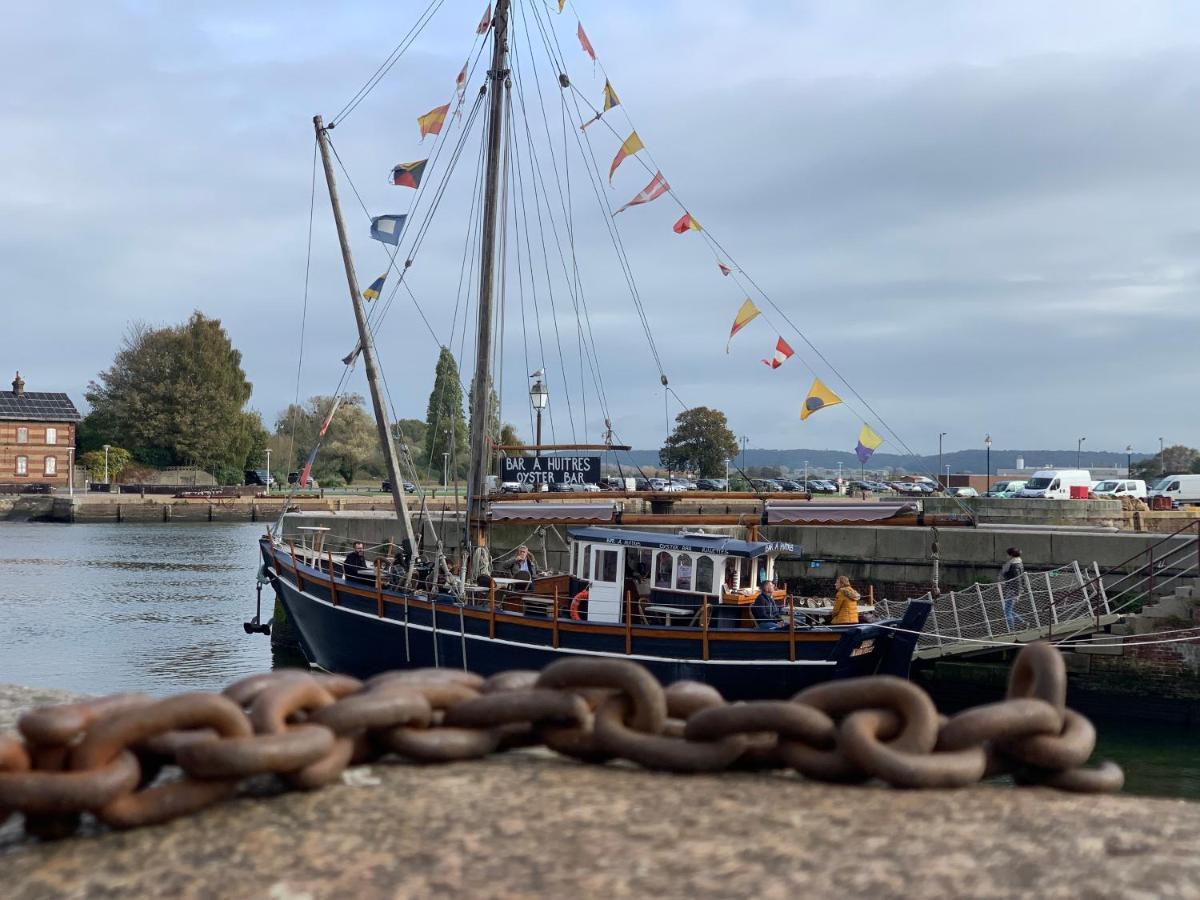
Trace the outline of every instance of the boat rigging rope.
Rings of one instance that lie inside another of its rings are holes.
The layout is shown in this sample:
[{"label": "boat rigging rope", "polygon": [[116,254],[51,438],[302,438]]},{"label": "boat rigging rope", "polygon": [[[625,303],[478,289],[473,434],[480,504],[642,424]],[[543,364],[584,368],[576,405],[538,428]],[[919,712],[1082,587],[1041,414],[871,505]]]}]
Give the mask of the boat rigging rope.
[{"label": "boat rigging rope", "polygon": [[443,4],[445,0],[432,0],[410,30],[351,98],[331,120],[329,127],[332,128],[348,117],[386,76],[424,29]]},{"label": "boat rigging rope", "polygon": [[[1183,632],[1194,634],[1190,636],[1159,640],[1131,640],[1125,635],[1109,635],[1108,639],[1084,640],[1072,640],[1068,637],[1057,639],[1038,637],[1038,641],[1065,648],[1094,646],[1131,647],[1194,642],[1200,639],[1200,627],[1148,633],[1134,637],[1153,637],[1158,634],[1169,634]],[[1021,647],[1028,646],[1030,642],[1002,641],[973,638],[928,631],[919,631],[878,623],[871,623],[875,627],[895,632],[933,638],[940,638],[952,643],[967,643],[985,646],[1006,647]]]},{"label": "boat rigging rope", "polygon": [[308,220],[306,254],[302,312],[300,324],[300,333],[294,397],[291,414],[289,442],[287,458],[288,471],[297,462],[295,455],[295,441],[297,417],[299,413],[299,400],[305,342],[307,312],[309,293],[312,253],[312,245],[318,153],[318,142],[314,136],[310,196],[310,208]]}]

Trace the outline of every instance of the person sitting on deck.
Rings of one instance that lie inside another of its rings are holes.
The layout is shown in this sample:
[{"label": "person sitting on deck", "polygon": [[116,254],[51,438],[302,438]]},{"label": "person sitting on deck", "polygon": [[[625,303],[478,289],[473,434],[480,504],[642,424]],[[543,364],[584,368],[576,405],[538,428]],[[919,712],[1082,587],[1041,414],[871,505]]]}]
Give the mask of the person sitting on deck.
[{"label": "person sitting on deck", "polygon": [[851,585],[849,578],[844,575],[839,575],[835,581],[836,593],[830,624],[835,625],[841,625],[858,624],[859,620],[857,603],[861,595]]},{"label": "person sitting on deck", "polygon": [[752,615],[759,629],[777,629],[781,627],[779,606],[774,597],[775,589],[774,583],[769,580],[762,582],[759,593],[751,607]]},{"label": "person sitting on deck", "polygon": [[346,554],[343,565],[343,577],[355,580],[366,580],[361,570],[368,569],[368,564],[364,552],[364,544],[360,541],[355,541],[351,552]]},{"label": "person sitting on deck", "polygon": [[514,588],[521,590],[527,590],[532,584],[538,573],[535,562],[526,545],[520,545],[516,550],[514,557],[507,567],[508,576],[524,584],[515,584]]}]

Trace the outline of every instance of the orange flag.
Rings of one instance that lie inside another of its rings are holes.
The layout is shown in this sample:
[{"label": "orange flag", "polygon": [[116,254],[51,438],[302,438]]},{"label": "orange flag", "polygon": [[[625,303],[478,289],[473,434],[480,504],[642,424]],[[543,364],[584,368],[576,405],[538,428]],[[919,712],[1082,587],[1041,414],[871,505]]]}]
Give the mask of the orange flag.
[{"label": "orange flag", "polygon": [[727,344],[726,352],[730,353],[730,344],[733,337],[737,333],[755,318],[760,315],[760,311],[750,299],[746,299],[737,312],[732,326]]},{"label": "orange flag", "polygon": [[611,164],[609,180],[611,185],[613,175],[618,167],[627,157],[635,154],[645,147],[635,130],[623,143],[618,151]]},{"label": "orange flag", "polygon": [[477,34],[481,35],[486,34],[491,24],[491,19],[492,9],[490,1],[477,28]]},{"label": "orange flag", "polygon": [[422,141],[426,135],[430,134],[439,135],[449,110],[449,103],[432,110],[424,115],[418,117],[418,121],[421,137]]}]

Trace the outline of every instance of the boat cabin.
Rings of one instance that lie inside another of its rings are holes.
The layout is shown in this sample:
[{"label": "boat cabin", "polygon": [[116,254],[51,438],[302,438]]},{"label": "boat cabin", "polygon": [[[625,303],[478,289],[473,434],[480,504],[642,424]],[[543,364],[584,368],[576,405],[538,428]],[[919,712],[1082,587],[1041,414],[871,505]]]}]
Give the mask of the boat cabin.
[{"label": "boat cabin", "polygon": [[569,528],[571,546],[570,569],[573,590],[588,589],[587,620],[614,623],[624,621],[627,609],[640,619],[656,618],[666,624],[693,625],[706,605],[732,625],[739,607],[748,607],[758,595],[763,581],[775,581],[775,557],[799,551],[790,543],[739,540],[726,535],[691,532],[674,534],[599,527]]}]

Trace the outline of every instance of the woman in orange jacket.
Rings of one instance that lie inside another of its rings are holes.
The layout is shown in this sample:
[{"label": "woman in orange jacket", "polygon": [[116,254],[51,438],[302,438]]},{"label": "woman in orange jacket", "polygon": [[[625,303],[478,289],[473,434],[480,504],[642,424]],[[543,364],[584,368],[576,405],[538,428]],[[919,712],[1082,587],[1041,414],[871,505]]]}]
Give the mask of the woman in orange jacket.
[{"label": "woman in orange jacket", "polygon": [[834,583],[837,590],[831,617],[831,625],[837,625],[858,624],[859,619],[858,614],[857,603],[861,596],[851,585],[847,576],[839,575]]}]

